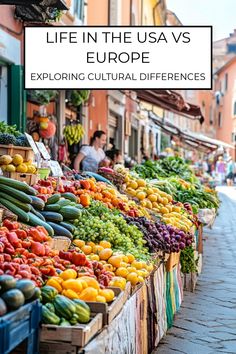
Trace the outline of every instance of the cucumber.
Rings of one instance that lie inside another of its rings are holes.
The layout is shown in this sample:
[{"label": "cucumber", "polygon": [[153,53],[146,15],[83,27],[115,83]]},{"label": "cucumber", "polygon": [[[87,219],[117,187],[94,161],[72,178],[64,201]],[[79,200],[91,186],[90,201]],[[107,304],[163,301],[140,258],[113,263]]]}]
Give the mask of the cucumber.
[{"label": "cucumber", "polygon": [[65,220],[70,220],[77,219],[80,215],[81,214],[80,210],[74,207],[67,206],[60,208],[60,212]]},{"label": "cucumber", "polygon": [[58,224],[52,222],[48,222],[48,224],[52,227],[54,231],[54,235],[57,236],[65,236],[69,238],[69,239],[73,239],[73,236],[68,229],[65,228]]},{"label": "cucumber", "polygon": [[44,217],[40,212],[35,209],[34,208],[31,204],[31,212],[38,217],[43,221],[45,222],[46,221]]},{"label": "cucumber", "polygon": [[29,215],[29,219],[28,224],[32,226],[43,226],[48,232],[49,236],[53,236],[54,235],[54,231],[52,227],[46,222],[45,222],[35,215],[33,213],[29,212],[28,215]]},{"label": "cucumber", "polygon": [[18,216],[20,222],[21,221],[27,223],[28,223],[29,219],[29,217],[28,213],[27,213],[14,204],[9,201],[5,199],[1,198],[0,201],[1,204],[3,205],[13,213]]},{"label": "cucumber", "polygon": [[77,228],[73,225],[67,222],[63,222],[65,221],[61,222],[60,221],[60,225],[65,228],[72,233],[74,233],[74,232],[76,229]]},{"label": "cucumber", "polygon": [[43,210],[45,206],[45,204],[43,200],[42,199],[35,196],[31,196],[31,205],[35,208],[39,210]]},{"label": "cucumber", "polygon": [[29,195],[36,196],[38,192],[32,187],[30,186],[28,186],[28,189],[25,193]]},{"label": "cucumber", "polygon": [[67,192],[60,195],[63,197],[64,197],[64,198],[76,203],[77,202],[77,198],[76,197],[73,193]]},{"label": "cucumber", "polygon": [[71,201],[68,199],[61,198],[57,203],[61,207],[67,206],[71,204]]},{"label": "cucumber", "polygon": [[51,211],[58,212],[60,210],[61,206],[58,204],[51,204],[47,205],[46,203],[44,210],[47,211]]},{"label": "cucumber", "polygon": [[8,194],[20,201],[24,203],[30,204],[31,202],[31,197],[23,192],[19,190],[13,188],[7,185],[0,183],[0,191]]},{"label": "cucumber", "polygon": [[58,222],[62,222],[63,220],[63,216],[60,214],[55,212],[47,211],[42,211],[41,213],[44,217],[46,220],[47,221],[56,222],[54,223]]},{"label": "cucumber", "polygon": [[30,194],[31,190],[33,189],[35,194],[35,189],[34,189],[25,183],[23,182],[12,179],[6,177],[0,176],[0,184],[3,184],[11,187],[20,191],[22,191],[28,194]]},{"label": "cucumber", "polygon": [[61,194],[57,193],[58,194],[53,194],[53,195],[49,197],[46,204],[48,205],[50,204],[54,204],[58,202],[61,196]]},{"label": "cucumber", "polygon": [[29,212],[31,209],[31,205],[29,204],[23,203],[19,201],[13,197],[7,194],[0,192],[0,197],[1,199],[5,199],[9,201],[21,209],[26,212]]}]

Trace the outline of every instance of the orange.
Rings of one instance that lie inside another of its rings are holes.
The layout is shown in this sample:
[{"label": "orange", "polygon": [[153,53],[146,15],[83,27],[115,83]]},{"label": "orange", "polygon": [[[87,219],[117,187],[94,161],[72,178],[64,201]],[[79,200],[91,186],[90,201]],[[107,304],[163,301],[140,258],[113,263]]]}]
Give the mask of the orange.
[{"label": "orange", "polygon": [[162,207],[160,210],[161,213],[164,214],[168,214],[169,212],[169,211],[166,207]]},{"label": "orange", "polygon": [[157,195],[153,194],[149,194],[151,195],[148,195],[148,199],[152,202],[156,202],[158,198],[157,199]]},{"label": "orange", "polygon": [[118,255],[116,256],[112,256],[108,259],[108,263],[114,265],[112,266],[117,268],[121,266],[120,265],[122,261],[122,256],[118,256]]},{"label": "orange", "polygon": [[137,189],[138,187],[138,183],[136,181],[132,180],[131,180],[129,184],[129,187],[133,189]]},{"label": "orange", "polygon": [[82,247],[81,250],[87,255],[91,254],[92,250],[92,247],[88,245],[86,245]]},{"label": "orange", "polygon": [[146,181],[143,179],[139,179],[137,180],[138,186],[143,187],[147,186],[146,185]]},{"label": "orange", "polygon": [[127,281],[130,281],[132,285],[136,285],[139,281],[137,273],[133,272],[131,274],[130,272],[127,276]]},{"label": "orange", "polygon": [[106,248],[102,249],[99,253],[99,256],[101,260],[107,260],[112,256],[113,252],[110,248]]},{"label": "orange", "polygon": [[85,241],[79,239],[75,239],[73,242],[74,245],[80,248],[81,248],[85,245]]},{"label": "orange", "polygon": [[93,248],[96,244],[94,242],[90,241],[86,243],[88,244],[87,245],[92,247]]},{"label": "orange", "polygon": [[141,191],[138,191],[136,195],[136,197],[140,200],[144,200],[146,197],[146,193]]},{"label": "orange", "polygon": [[123,255],[123,262],[128,263],[129,263],[129,259],[127,255]]},{"label": "orange", "polygon": [[115,271],[116,276],[120,276],[124,278],[126,278],[129,273],[130,272],[126,269],[128,268],[123,267],[119,267],[116,271],[116,273]]},{"label": "orange", "polygon": [[122,261],[120,265],[120,267],[125,267],[125,268],[130,264]]},{"label": "orange", "polygon": [[103,250],[103,247],[99,245],[95,245],[93,248],[93,253],[98,254],[99,254],[99,252]]},{"label": "orange", "polygon": [[95,254],[91,254],[90,256],[90,260],[97,261],[99,261],[100,260],[99,255]]},{"label": "orange", "polygon": [[125,289],[126,285],[126,279],[121,277],[115,276],[115,278],[114,276],[109,284],[111,286],[118,287],[123,290]]},{"label": "orange", "polygon": [[165,197],[162,198],[162,203],[165,205],[167,205],[169,201],[167,201],[169,200]]},{"label": "orange", "polygon": [[131,263],[135,260],[135,258],[132,254],[128,253],[129,254],[126,254],[127,259],[128,257],[128,262]]},{"label": "orange", "polygon": [[137,272],[137,269],[134,267],[127,267],[127,270],[130,272],[128,273]]},{"label": "orange", "polygon": [[100,241],[99,245],[103,247],[104,248],[111,248],[111,243],[109,241],[103,240],[101,241]]},{"label": "orange", "polygon": [[110,264],[104,264],[104,269],[111,272],[113,271],[113,266]]},{"label": "orange", "polygon": [[135,262],[132,262],[131,266],[137,269],[137,270],[141,270],[143,267],[143,263],[138,261],[133,261]]}]

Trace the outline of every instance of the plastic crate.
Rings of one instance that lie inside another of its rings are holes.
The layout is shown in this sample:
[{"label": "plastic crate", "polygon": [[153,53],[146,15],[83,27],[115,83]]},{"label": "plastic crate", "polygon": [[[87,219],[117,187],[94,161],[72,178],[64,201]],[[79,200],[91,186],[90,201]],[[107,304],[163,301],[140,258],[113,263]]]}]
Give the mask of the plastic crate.
[{"label": "plastic crate", "polygon": [[41,320],[41,309],[42,307],[38,300],[33,302],[25,305],[16,311],[10,313],[0,318],[0,354],[5,354],[9,353],[15,349],[22,342],[27,339],[27,343],[26,350],[24,354],[35,354],[39,353],[38,349],[39,339],[39,324]]}]

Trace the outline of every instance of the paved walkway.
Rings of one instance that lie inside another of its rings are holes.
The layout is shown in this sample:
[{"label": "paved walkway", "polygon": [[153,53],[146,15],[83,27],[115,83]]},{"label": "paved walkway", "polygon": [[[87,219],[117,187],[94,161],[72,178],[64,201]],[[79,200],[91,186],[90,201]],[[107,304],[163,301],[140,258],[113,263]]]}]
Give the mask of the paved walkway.
[{"label": "paved walkway", "polygon": [[167,336],[163,338],[154,354],[176,354],[180,353],[189,354],[199,354],[236,353],[236,189],[229,187],[221,187],[219,190],[222,203],[219,214],[212,230],[206,229],[205,232],[203,272],[199,278],[196,290],[194,294],[185,292],[184,300],[180,310],[175,318],[174,325],[168,332]]}]

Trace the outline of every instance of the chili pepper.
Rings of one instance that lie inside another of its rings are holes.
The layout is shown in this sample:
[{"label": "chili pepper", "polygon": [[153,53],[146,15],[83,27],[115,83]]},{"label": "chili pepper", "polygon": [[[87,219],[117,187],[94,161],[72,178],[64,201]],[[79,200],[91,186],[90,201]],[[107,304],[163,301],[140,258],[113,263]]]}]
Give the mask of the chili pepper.
[{"label": "chili pepper", "polygon": [[8,262],[4,262],[3,265],[2,269],[5,271],[7,270],[14,271],[15,271],[15,270],[14,266],[10,263]]},{"label": "chili pepper", "polygon": [[44,245],[45,249],[45,256],[49,256],[51,253],[51,249],[48,245]]},{"label": "chili pepper", "polygon": [[44,233],[45,236],[48,236],[48,232],[46,230],[43,226],[37,226],[36,228],[43,233]]},{"label": "chili pepper", "polygon": [[30,265],[30,269],[32,273],[32,274],[39,275],[41,274],[39,270],[40,269],[35,268],[37,267],[31,266]]},{"label": "chili pepper", "polygon": [[14,262],[19,264],[23,264],[24,260],[22,258],[18,257],[16,257],[15,259],[14,257]]},{"label": "chili pepper", "polygon": [[15,247],[20,247],[20,244],[19,239],[17,235],[14,231],[10,231],[12,232],[8,232],[6,235],[8,240],[14,248]]},{"label": "chili pepper", "polygon": [[28,233],[28,235],[32,237],[34,241],[41,242],[45,241],[47,239],[44,234],[45,233],[43,233],[39,230],[36,228],[31,228]]},{"label": "chili pepper", "polygon": [[18,230],[15,230],[16,235],[17,233],[18,238],[22,239],[23,240],[27,238],[27,232],[26,231],[21,229],[16,229]]},{"label": "chili pepper", "polygon": [[65,268],[62,264],[56,263],[54,263],[54,267],[57,269],[64,271],[65,269]]},{"label": "chili pepper", "polygon": [[87,258],[86,260],[86,255],[81,253],[75,252],[73,253],[72,254],[72,263],[77,266],[84,266],[86,262]]}]

